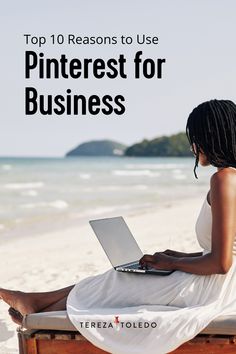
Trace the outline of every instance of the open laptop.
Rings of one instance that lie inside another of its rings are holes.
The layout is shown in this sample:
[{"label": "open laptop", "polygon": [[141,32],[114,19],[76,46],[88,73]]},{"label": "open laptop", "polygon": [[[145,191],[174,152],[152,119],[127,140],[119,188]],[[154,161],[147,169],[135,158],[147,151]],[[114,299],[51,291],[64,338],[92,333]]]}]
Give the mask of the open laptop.
[{"label": "open laptop", "polygon": [[127,272],[144,273],[158,275],[167,275],[171,274],[174,270],[155,269],[150,267],[146,268],[142,268],[139,263],[139,261],[143,254],[132,234],[124,220],[122,216],[117,216],[119,217],[114,217],[101,219],[91,220],[89,222],[93,230],[105,252],[115,270],[123,272]]}]

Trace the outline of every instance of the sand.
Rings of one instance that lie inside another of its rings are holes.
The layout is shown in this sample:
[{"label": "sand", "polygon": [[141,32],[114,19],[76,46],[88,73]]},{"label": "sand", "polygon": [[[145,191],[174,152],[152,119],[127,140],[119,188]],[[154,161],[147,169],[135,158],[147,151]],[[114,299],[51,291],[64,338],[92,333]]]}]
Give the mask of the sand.
[{"label": "sand", "polygon": [[[60,231],[47,233],[40,235],[18,239],[1,246],[1,259],[0,278],[2,287],[26,291],[48,291],[64,287],[75,283],[89,275],[94,275],[107,270],[111,267],[109,262],[88,223],[79,226]],[[204,195],[197,198],[166,203],[163,208],[156,210],[148,210],[144,213],[139,211],[123,215],[137,241],[144,253],[161,252],[168,248],[186,252],[198,252],[202,250],[196,238],[195,229],[195,223],[203,201]],[[0,300],[0,354],[16,354],[18,345],[16,333],[17,324],[12,323],[7,311],[9,307]]]}]

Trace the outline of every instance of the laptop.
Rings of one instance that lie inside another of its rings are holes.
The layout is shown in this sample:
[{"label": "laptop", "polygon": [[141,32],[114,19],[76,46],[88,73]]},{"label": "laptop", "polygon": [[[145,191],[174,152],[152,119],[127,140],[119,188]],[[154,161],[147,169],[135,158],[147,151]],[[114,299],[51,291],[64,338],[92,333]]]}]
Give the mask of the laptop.
[{"label": "laptop", "polygon": [[117,216],[119,217],[115,217],[100,219],[92,220],[88,221],[105,252],[113,267],[116,271],[125,272],[130,272],[143,274],[164,275],[168,275],[175,271],[173,270],[156,269],[151,267],[144,268],[140,267],[139,261],[143,254],[122,216]]}]

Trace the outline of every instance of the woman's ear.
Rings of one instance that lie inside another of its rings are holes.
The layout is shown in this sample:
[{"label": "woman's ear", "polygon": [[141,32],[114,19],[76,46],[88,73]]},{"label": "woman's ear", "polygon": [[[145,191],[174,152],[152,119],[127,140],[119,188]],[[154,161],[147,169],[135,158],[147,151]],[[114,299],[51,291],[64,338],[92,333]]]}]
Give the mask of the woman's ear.
[{"label": "woman's ear", "polygon": [[[194,143],[193,142],[193,146],[195,154],[196,154],[197,150],[196,144]],[[199,148],[199,151],[200,153],[205,155],[204,150],[203,152],[202,148]]]},{"label": "woman's ear", "polygon": [[202,155],[205,155],[204,151],[200,148],[199,150]]}]

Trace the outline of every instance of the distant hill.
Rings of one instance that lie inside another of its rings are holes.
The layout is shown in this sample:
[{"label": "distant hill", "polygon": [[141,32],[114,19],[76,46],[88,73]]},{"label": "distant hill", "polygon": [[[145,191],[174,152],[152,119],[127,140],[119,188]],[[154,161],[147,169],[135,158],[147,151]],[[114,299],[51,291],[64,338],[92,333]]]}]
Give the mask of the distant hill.
[{"label": "distant hill", "polygon": [[87,156],[119,156],[123,155],[126,148],[126,146],[125,145],[115,141],[109,140],[94,140],[96,141],[91,141],[83,143],[79,145],[75,148],[70,151],[66,154],[66,157]]},{"label": "distant hill", "polygon": [[165,157],[170,156],[175,157],[193,156],[193,155],[189,148],[189,143],[186,135],[184,132],[180,132],[180,133],[169,136],[163,136],[150,140],[145,139],[141,142],[132,145],[126,149],[125,154],[127,156],[161,156]]}]

